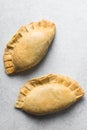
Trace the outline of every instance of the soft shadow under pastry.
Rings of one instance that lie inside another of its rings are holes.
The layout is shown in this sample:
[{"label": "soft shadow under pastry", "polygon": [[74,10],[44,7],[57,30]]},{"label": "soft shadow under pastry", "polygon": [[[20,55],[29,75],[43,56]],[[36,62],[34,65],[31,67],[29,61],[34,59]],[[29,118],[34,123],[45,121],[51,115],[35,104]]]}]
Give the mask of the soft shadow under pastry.
[{"label": "soft shadow under pastry", "polygon": [[49,75],[37,78],[31,80],[26,82],[22,88],[20,90],[18,98],[15,104],[15,107],[24,111],[30,113],[34,115],[43,115],[56,112],[64,109],[68,107],[77,101],[84,96],[84,92],[77,82],[68,77],[60,75],[50,74]]},{"label": "soft shadow under pastry", "polygon": [[52,22],[44,20],[42,20],[38,22],[33,22],[27,25],[21,27],[8,43],[5,50],[4,55],[4,62],[5,70],[7,74],[12,74],[16,72],[23,71],[32,67],[38,64],[45,55],[54,37],[55,33],[55,24]]}]

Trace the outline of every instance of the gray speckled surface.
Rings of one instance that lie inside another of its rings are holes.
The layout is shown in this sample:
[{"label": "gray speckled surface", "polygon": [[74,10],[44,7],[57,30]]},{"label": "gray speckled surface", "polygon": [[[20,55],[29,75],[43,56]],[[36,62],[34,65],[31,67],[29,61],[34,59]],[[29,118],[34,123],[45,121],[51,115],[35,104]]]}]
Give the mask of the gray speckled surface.
[{"label": "gray speckled surface", "polygon": [[[87,130],[87,97],[85,94],[85,98],[79,102],[68,109],[60,113],[48,116],[42,117],[33,117],[15,109],[14,108],[14,103],[18,94],[19,88],[29,79],[40,76],[50,73],[58,73],[62,74],[67,75],[78,81],[80,85],[84,88],[86,94],[87,90],[87,1],[85,0],[29,0],[0,0],[0,130]],[[51,20],[55,22],[57,28],[56,35],[55,39],[47,55],[41,63],[36,67],[29,71],[23,72],[13,76],[7,76],[4,71],[3,62],[3,54],[6,43],[17,30],[21,25],[26,24],[33,21],[37,21],[41,19],[46,19]]]}]

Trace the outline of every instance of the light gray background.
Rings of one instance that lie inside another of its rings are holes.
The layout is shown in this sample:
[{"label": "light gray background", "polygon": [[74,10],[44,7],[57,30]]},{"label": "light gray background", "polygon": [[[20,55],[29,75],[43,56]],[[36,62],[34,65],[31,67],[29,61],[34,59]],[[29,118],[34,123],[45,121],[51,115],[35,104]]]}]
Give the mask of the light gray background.
[{"label": "light gray background", "polygon": [[[56,114],[48,116],[42,117],[33,117],[15,109],[14,108],[14,103],[18,94],[19,88],[28,80],[34,77],[45,75],[49,73],[63,74],[69,76],[78,81],[85,91],[86,94],[87,90],[87,0],[0,0],[0,130],[87,130],[87,96],[85,95],[84,99],[79,102],[63,112]],[[8,41],[21,25],[40,20],[41,19],[45,19],[50,20],[55,22],[56,26],[56,36],[54,41],[51,47],[50,48],[48,53],[42,62],[36,67],[28,71],[20,73],[16,75],[12,76],[7,76],[4,71],[3,62],[3,54],[5,46]]]}]

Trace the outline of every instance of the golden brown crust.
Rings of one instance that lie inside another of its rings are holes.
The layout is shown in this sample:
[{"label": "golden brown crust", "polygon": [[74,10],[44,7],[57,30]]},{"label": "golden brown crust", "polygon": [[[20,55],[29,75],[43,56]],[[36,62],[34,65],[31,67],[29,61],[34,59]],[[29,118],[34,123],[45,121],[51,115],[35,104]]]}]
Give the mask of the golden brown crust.
[{"label": "golden brown crust", "polygon": [[4,57],[4,63],[5,69],[7,74],[11,74],[16,72],[23,71],[32,67],[39,63],[41,60],[45,55],[54,37],[55,33],[55,24],[49,21],[43,20],[42,20],[38,22],[33,22],[27,25],[20,27],[20,28],[17,32],[8,43],[5,50]]},{"label": "golden brown crust", "polygon": [[13,55],[13,51],[19,38],[22,37],[20,33],[17,33],[17,35],[16,33],[8,43],[5,50],[3,58],[4,62],[5,70],[7,74],[11,74],[15,72],[15,64],[14,66],[12,55]]},{"label": "golden brown crust", "polygon": [[[35,88],[38,88],[38,91],[40,91],[40,88],[43,87],[43,88],[46,87],[46,89],[50,87],[51,86],[53,87],[54,85],[54,90],[58,88],[58,90],[57,90],[59,94],[60,95],[65,96],[63,100],[65,100],[64,103],[63,105],[62,103],[62,107],[59,105],[59,106],[55,108],[57,109],[53,108],[52,108],[54,112],[58,110],[58,111],[66,108],[70,105],[77,101],[78,100],[82,97],[84,96],[84,92],[77,82],[70,78],[65,76],[52,74],[49,74],[49,75],[33,79],[29,81],[28,80],[20,90],[19,96],[16,102],[15,107],[21,109],[22,109],[27,112],[37,115],[43,115],[47,113],[52,113],[52,110],[50,109],[47,111],[46,109],[45,112],[40,112],[43,108],[42,106],[38,106],[38,107],[42,107],[42,109],[40,108],[40,109],[37,113],[37,110],[32,110],[33,109],[33,105],[31,110],[29,107],[28,108],[25,105],[26,105],[26,103],[25,103],[29,95],[31,95],[32,92],[35,91]],[[60,104],[60,102],[64,102],[62,100],[63,97],[58,97],[60,100],[59,104]],[[49,101],[49,99],[45,100],[48,101],[49,106],[50,106]],[[28,105],[29,102],[27,102],[27,104]],[[52,94],[54,95],[57,93]],[[36,101],[35,103],[37,104]],[[52,87],[51,89],[53,89]],[[46,94],[45,96],[47,96]],[[68,99],[67,97],[68,95]],[[34,107],[36,107],[35,105]],[[36,91],[37,93],[37,90]],[[31,108],[31,105],[30,106]],[[29,108],[29,109],[28,111],[28,109]]]},{"label": "golden brown crust", "polygon": [[12,55],[10,49],[5,49],[4,58],[3,56],[4,62],[5,70],[7,74],[9,74],[14,73],[15,69],[14,65],[12,61]]}]

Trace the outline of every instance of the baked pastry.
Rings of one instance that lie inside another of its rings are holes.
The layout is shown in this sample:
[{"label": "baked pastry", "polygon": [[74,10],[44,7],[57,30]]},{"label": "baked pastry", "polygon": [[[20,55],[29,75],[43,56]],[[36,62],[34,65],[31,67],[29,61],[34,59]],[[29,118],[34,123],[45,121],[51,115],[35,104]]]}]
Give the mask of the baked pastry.
[{"label": "baked pastry", "polygon": [[27,25],[21,27],[8,43],[5,50],[4,57],[4,62],[5,70],[7,74],[12,74],[16,72],[23,71],[32,67],[38,64],[45,55],[54,37],[55,33],[55,24],[49,21],[44,20],[37,22],[33,22]]},{"label": "baked pastry", "polygon": [[25,83],[23,87],[20,90],[18,98],[15,104],[15,107],[24,111],[30,113],[34,115],[43,115],[51,113],[62,110],[68,107],[77,101],[84,96],[84,92],[77,82],[68,77],[60,75],[49,74],[49,75],[38,78],[33,79]]}]

